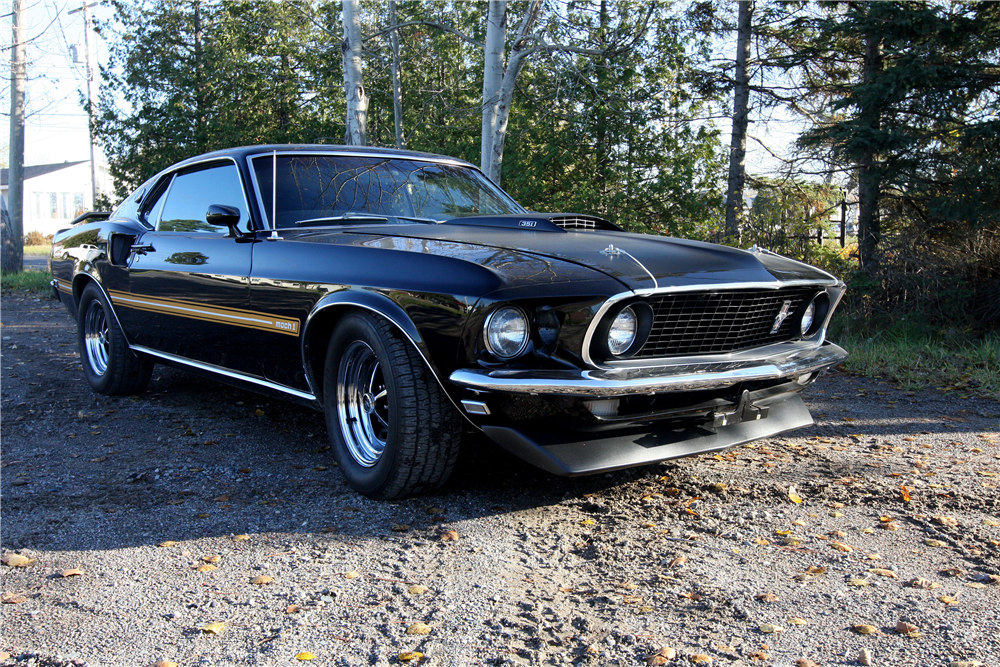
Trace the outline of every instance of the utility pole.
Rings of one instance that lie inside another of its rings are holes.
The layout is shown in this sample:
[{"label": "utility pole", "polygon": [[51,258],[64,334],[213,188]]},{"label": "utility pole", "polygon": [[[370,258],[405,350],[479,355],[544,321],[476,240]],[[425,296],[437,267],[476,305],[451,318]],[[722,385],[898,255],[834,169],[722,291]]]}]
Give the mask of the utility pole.
[{"label": "utility pole", "polygon": [[23,270],[23,208],[24,198],[23,191],[25,131],[26,43],[25,14],[23,0],[13,0],[12,13],[11,84],[9,179],[9,223],[5,225],[0,256],[0,264],[3,272],[19,272]]},{"label": "utility pole", "polygon": [[97,194],[98,190],[96,178],[96,166],[94,154],[94,143],[93,132],[95,123],[93,109],[93,83],[95,78],[91,58],[90,35],[92,28],[92,23],[89,8],[99,3],[85,3],[80,7],[67,13],[72,14],[82,11],[84,15],[85,28],[84,37],[86,72],[86,79],[88,111],[88,128],[92,190],[91,210],[96,209],[97,205]]}]

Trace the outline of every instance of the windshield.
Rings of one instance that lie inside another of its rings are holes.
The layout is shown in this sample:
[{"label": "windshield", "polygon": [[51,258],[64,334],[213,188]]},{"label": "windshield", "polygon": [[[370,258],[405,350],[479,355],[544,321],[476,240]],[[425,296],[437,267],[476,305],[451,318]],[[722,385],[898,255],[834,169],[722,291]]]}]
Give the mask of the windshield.
[{"label": "windshield", "polygon": [[[370,156],[324,155],[279,155],[275,165],[273,156],[259,156],[252,161],[264,216],[271,225],[273,196],[277,228],[289,228],[304,223],[337,225],[395,221],[410,222],[414,220],[439,221],[466,216],[522,213],[522,209],[480,173],[467,167],[416,160]],[[272,190],[275,170],[277,174],[277,189]]]}]

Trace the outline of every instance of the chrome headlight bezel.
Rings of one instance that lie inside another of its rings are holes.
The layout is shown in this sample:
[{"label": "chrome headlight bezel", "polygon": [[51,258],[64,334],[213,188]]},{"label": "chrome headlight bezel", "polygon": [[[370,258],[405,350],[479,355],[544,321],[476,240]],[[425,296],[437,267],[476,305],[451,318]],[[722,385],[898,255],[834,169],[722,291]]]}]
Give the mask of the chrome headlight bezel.
[{"label": "chrome headlight bezel", "polygon": [[[507,304],[499,307],[489,314],[483,326],[483,336],[486,348],[495,358],[505,361],[517,358],[525,352],[531,340],[531,322],[523,309],[514,305]],[[521,322],[521,332],[520,341],[514,346],[505,346],[502,341],[500,327],[514,323]]]},{"label": "chrome headlight bezel", "polygon": [[[594,358],[606,361],[612,361],[630,358],[639,352],[645,343],[652,327],[653,315],[652,309],[647,302],[640,300],[634,300],[618,304],[605,313],[595,330],[591,343],[591,353]],[[613,330],[621,315],[627,312],[631,312],[635,319],[635,328],[634,333],[626,346],[613,345]]]}]

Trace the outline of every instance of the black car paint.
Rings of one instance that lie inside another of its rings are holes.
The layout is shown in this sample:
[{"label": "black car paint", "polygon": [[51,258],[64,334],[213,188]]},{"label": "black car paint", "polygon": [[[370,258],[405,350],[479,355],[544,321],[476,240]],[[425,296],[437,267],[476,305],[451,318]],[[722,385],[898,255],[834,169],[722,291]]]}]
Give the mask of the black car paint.
[{"label": "black car paint", "polygon": [[[544,222],[548,216],[529,213],[439,224],[360,224],[338,227],[265,230],[246,160],[273,147],[233,149],[177,165],[170,172],[207,161],[232,159],[239,166],[250,210],[248,239],[220,234],[158,233],[141,218],[145,198],[161,185],[168,171],[147,182],[107,220],[86,222],[55,236],[52,266],[58,295],[73,314],[85,283],[97,282],[109,297],[130,345],[159,353],[157,360],[321,409],[322,368],[326,342],[338,317],[349,308],[365,308],[389,318],[408,336],[462,414],[507,447],[532,461],[538,440],[552,437],[519,428],[509,408],[484,417],[460,410],[462,399],[482,397],[446,382],[451,372],[466,367],[585,369],[583,343],[590,324],[608,298],[653,288],[807,281],[831,285],[829,275],[784,258],[689,241],[607,231],[576,233],[528,222]],[[516,301],[534,318],[546,317],[558,326],[558,342],[534,340],[528,355],[507,364],[491,358],[482,341],[483,324],[496,303]],[[524,422],[532,425],[553,411],[571,414],[580,408],[573,401],[544,399],[535,402]],[[542,466],[563,474],[585,471],[554,464]],[[380,149],[370,154],[411,155]],[[798,412],[788,428],[804,423]],[[525,400],[493,398],[494,404]],[[628,245],[627,253],[614,252],[621,243]],[[122,253],[123,244],[139,251]],[[307,150],[337,150],[324,145]],[[548,443],[565,449],[570,443]]]}]

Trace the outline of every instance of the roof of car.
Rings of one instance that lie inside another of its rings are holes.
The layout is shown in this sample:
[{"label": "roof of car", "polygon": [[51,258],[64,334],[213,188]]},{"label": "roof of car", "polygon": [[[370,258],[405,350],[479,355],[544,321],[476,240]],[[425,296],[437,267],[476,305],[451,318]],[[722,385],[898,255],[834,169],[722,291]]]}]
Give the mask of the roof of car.
[{"label": "roof of car", "polygon": [[180,165],[203,161],[207,158],[222,157],[230,157],[241,160],[249,156],[264,154],[276,151],[280,153],[298,152],[305,153],[323,153],[378,156],[409,159],[419,159],[455,162],[470,166],[476,166],[459,158],[437,154],[383,147],[354,146],[331,144],[265,144],[267,145],[245,146],[223,149],[192,157],[177,164]]}]

